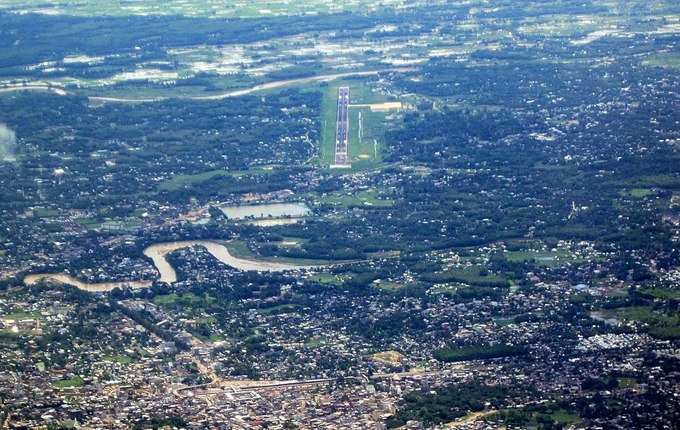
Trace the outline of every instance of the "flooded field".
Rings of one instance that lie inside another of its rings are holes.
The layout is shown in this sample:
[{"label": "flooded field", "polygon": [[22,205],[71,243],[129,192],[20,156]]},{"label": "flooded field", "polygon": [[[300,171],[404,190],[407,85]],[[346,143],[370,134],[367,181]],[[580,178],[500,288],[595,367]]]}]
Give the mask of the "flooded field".
[{"label": "flooded field", "polygon": [[310,208],[304,203],[275,203],[271,204],[251,205],[223,206],[219,209],[230,219],[240,220],[247,219],[271,219],[291,217],[289,218],[297,218],[307,216],[311,214]]}]

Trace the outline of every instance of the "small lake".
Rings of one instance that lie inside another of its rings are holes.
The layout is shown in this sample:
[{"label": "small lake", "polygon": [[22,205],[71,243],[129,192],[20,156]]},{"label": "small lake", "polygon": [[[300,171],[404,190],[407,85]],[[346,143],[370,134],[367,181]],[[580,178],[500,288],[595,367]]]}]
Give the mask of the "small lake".
[{"label": "small lake", "polygon": [[220,209],[229,219],[241,220],[246,219],[253,219],[282,218],[287,217],[296,218],[308,216],[312,213],[310,208],[304,203],[300,202],[294,203],[279,203],[252,205],[221,206]]}]

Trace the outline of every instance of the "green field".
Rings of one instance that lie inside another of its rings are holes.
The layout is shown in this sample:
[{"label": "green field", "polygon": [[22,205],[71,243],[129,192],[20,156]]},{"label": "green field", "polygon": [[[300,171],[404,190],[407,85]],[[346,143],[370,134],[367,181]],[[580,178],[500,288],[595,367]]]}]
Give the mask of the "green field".
[{"label": "green field", "polygon": [[293,304],[283,304],[267,307],[257,309],[258,313],[265,315],[269,315],[282,314],[293,312],[299,309],[299,305]]},{"label": "green field", "polygon": [[74,376],[74,377],[57,381],[54,384],[55,387],[60,389],[80,387],[84,385],[84,381],[82,377],[78,376]]},{"label": "green field", "polygon": [[129,356],[127,355],[118,354],[114,355],[108,355],[104,357],[104,361],[121,364],[129,364],[133,362],[133,359]]},{"label": "green field", "polygon": [[192,175],[178,175],[162,182],[158,188],[161,191],[174,191],[193,186],[198,185],[209,180],[220,177],[225,177],[230,175],[229,172],[222,170],[214,170]]},{"label": "green field", "polygon": [[229,250],[232,255],[238,258],[251,259],[257,259],[257,260],[274,262],[285,263],[297,265],[309,265],[313,266],[337,263],[340,261],[336,260],[312,259],[300,258],[282,257],[274,256],[274,257],[258,255],[249,248],[246,242],[239,240],[233,240],[223,244],[229,249]]},{"label": "green field", "polygon": [[324,345],[328,343],[328,342],[326,338],[322,336],[317,336],[309,338],[305,342],[305,347],[312,349],[314,349]]},{"label": "green field", "polygon": [[647,188],[633,188],[633,189],[622,191],[621,195],[638,199],[640,199],[657,194],[654,190]]},{"label": "green field", "polygon": [[341,276],[328,273],[313,273],[309,278],[310,281],[317,282],[322,284],[335,285],[335,286],[342,285],[346,278],[346,276]]},{"label": "green field", "polygon": [[171,293],[172,294],[158,295],[154,297],[153,301],[155,305],[169,307],[178,305],[184,308],[190,308],[203,309],[209,306],[216,300],[207,294],[204,296],[198,296],[192,293],[177,294]]},{"label": "green field", "polygon": [[668,314],[654,309],[650,306],[634,306],[621,308],[603,310],[600,312],[604,318],[612,318],[624,321],[637,321],[645,324],[650,335],[664,339],[676,339],[680,338],[680,314]]},{"label": "green field", "polygon": [[407,285],[402,283],[390,282],[381,282],[379,283],[374,283],[373,285],[378,289],[387,292],[396,292],[401,290],[405,288]]},{"label": "green field", "polygon": [[502,345],[481,345],[477,346],[455,347],[447,347],[434,351],[434,357],[438,360],[446,362],[453,362],[473,360],[487,359],[525,355],[528,351],[524,346]]},{"label": "green field", "polygon": [[273,171],[270,169],[265,169],[259,168],[246,171],[213,170],[191,175],[177,175],[160,183],[158,187],[159,191],[175,191],[187,188],[198,186],[208,181],[218,178],[231,177],[236,178],[250,174],[266,174]]},{"label": "green field", "polygon": [[640,292],[662,300],[680,300],[680,289],[655,288],[641,288]]},{"label": "green field", "polygon": [[[543,405],[534,405],[516,409],[504,409],[490,416],[489,420],[496,420],[500,418],[507,424],[512,426],[512,428],[525,428],[529,429],[548,428],[569,428],[581,422],[581,417],[573,411],[558,406],[553,404],[547,404]],[[556,427],[544,427],[540,425],[545,423],[553,423]]]},{"label": "green field", "polygon": [[669,52],[664,53],[658,53],[648,56],[642,63],[643,65],[653,67],[662,67],[667,68],[680,69],[680,54]]},{"label": "green field", "polygon": [[0,315],[0,319],[8,319],[16,321],[18,320],[37,319],[41,316],[39,312],[14,311],[4,315]]},{"label": "green field", "polygon": [[382,207],[390,207],[395,204],[395,200],[380,198],[377,190],[368,190],[353,194],[330,194],[321,198],[320,203],[345,207],[363,207],[367,206]]},{"label": "green field", "polygon": [[509,287],[510,285],[507,279],[501,275],[493,274],[485,272],[484,268],[479,266],[472,266],[463,268],[431,273],[427,273],[423,275],[423,280],[430,282],[437,283],[457,282],[471,285],[501,287]]}]

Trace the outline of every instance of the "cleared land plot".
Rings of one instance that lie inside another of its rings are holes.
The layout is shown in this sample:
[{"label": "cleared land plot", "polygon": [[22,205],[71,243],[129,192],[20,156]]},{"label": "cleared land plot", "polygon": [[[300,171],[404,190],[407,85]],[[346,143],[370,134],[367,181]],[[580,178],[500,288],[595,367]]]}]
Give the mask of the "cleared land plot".
[{"label": "cleared land plot", "polygon": [[401,364],[405,357],[400,353],[396,351],[384,351],[386,352],[381,352],[370,355],[372,360],[380,362],[391,365],[397,365]]}]

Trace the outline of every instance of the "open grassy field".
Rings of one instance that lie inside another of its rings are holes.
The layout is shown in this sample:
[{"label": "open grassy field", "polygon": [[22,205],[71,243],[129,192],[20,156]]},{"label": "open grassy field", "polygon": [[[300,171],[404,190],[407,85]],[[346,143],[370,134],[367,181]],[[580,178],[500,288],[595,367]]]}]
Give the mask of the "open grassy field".
[{"label": "open grassy field", "polygon": [[642,63],[643,65],[651,67],[662,67],[667,68],[680,69],[680,54],[676,53],[668,52],[659,53],[653,54],[645,58]]},{"label": "open grassy field", "polygon": [[115,355],[111,355],[104,357],[104,361],[121,364],[129,364],[133,362],[133,360],[130,356],[119,354]]},{"label": "open grassy field", "polygon": [[366,190],[352,195],[336,193],[325,196],[320,199],[321,203],[345,207],[363,207],[367,206],[382,207],[390,207],[395,204],[395,200],[380,198],[377,190]]},{"label": "open grassy field", "polygon": [[501,275],[486,272],[484,268],[480,266],[469,266],[471,267],[460,268],[437,272],[424,274],[423,279],[430,282],[441,283],[462,283],[470,285],[488,286],[509,287],[509,283],[507,279]]},{"label": "open grassy field", "polygon": [[198,296],[192,293],[179,294],[171,293],[169,294],[155,296],[153,300],[154,304],[161,306],[167,306],[180,305],[185,308],[194,308],[201,309],[210,305],[215,299],[208,295],[202,296]]},{"label": "open grassy field", "polygon": [[161,191],[176,191],[181,189],[194,187],[211,180],[224,177],[232,177],[236,178],[248,174],[266,174],[272,172],[272,170],[258,168],[245,171],[212,170],[192,175],[176,175],[167,180],[161,182],[158,188]]},{"label": "open grassy field", "polygon": [[621,195],[638,199],[640,199],[657,194],[653,189],[645,188],[631,188],[633,189],[626,190],[621,192]]},{"label": "open grassy field", "polygon": [[342,284],[347,278],[347,276],[342,276],[329,273],[313,273],[309,278],[311,281],[321,283],[319,284],[324,284],[337,286]]},{"label": "open grassy field", "polygon": [[0,315],[0,319],[4,319],[16,321],[20,320],[35,319],[40,318],[40,313],[36,312],[15,311],[4,315]]},{"label": "open grassy field", "polygon": [[664,300],[680,300],[680,289],[655,288],[644,288],[640,290],[641,293],[650,295],[652,297]]},{"label": "open grassy field", "polygon": [[390,282],[381,282],[379,283],[374,283],[373,285],[378,289],[387,292],[396,292],[401,290],[406,287],[406,285],[402,283]]},{"label": "open grassy field", "polygon": [[79,376],[74,376],[74,377],[57,381],[54,384],[55,387],[60,389],[80,387],[84,385],[84,380]]},{"label": "open grassy field", "polygon": [[310,338],[305,341],[305,345],[307,348],[314,349],[327,344],[329,342],[328,341],[325,337],[321,336],[315,336]]},{"label": "open grassy field", "polygon": [[624,321],[637,321],[643,323],[647,326],[648,332],[653,336],[665,339],[675,339],[680,338],[680,315],[676,314],[669,314],[656,310],[649,306],[635,306],[613,309],[607,309],[600,312],[606,318],[612,318]]}]

